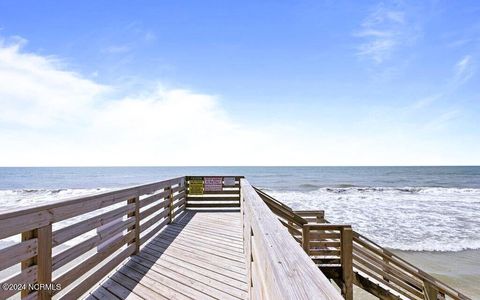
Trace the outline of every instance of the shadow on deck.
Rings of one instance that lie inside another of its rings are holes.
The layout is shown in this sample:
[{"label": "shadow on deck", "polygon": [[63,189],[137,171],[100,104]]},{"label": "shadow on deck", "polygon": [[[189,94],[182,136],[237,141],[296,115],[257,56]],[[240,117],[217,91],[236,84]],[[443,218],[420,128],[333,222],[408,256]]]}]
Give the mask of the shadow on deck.
[{"label": "shadow on deck", "polygon": [[243,252],[242,225],[239,211],[203,211],[187,210],[173,222],[167,226],[144,246],[138,255],[133,256],[120,266],[95,288],[89,295],[87,299],[247,299],[247,284],[245,256]]}]

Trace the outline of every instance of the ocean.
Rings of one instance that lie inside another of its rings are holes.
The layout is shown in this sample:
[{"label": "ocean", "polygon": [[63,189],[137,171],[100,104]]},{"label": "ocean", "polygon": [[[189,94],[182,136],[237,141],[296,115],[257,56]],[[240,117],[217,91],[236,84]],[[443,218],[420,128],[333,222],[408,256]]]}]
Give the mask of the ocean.
[{"label": "ocean", "polygon": [[171,178],[184,175],[243,175],[254,185],[262,189],[295,209],[324,209],[328,220],[335,223],[352,224],[353,228],[382,245],[391,249],[411,251],[456,251],[480,249],[480,167],[90,167],[84,168],[70,167],[64,168],[0,168],[0,212],[21,207],[26,207],[64,198],[68,198]]}]

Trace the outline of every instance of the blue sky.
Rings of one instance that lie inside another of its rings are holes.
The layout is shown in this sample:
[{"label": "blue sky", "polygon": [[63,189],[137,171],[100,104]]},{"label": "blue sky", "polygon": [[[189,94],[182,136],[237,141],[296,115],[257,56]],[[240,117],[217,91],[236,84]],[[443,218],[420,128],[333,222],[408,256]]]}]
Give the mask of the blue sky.
[{"label": "blue sky", "polygon": [[472,1],[247,1],[82,1],[78,3],[51,1],[1,1],[0,6],[0,103],[4,108],[0,115],[0,137],[8,147],[1,147],[0,165],[421,165],[480,164],[480,99],[478,67],[480,51],[480,2]]}]

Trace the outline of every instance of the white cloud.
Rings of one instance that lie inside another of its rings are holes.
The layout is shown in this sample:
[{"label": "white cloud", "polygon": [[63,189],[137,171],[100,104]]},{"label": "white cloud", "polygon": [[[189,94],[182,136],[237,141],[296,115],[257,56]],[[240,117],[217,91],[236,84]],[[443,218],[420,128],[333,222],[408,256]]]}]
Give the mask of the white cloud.
[{"label": "white cloud", "polygon": [[[445,163],[440,156],[438,161],[433,161],[430,149],[420,140],[408,133],[397,132],[377,126],[369,128],[353,128],[349,131],[334,132],[314,123],[320,120],[312,120],[301,126],[284,119],[282,124],[256,122],[255,124],[237,121],[223,108],[220,97],[184,89],[170,88],[158,85],[134,95],[114,96],[115,87],[103,85],[68,70],[56,59],[22,51],[22,40],[0,44],[0,139],[0,166],[129,165],[359,165],[426,164]],[[446,116],[435,126],[454,116]]]},{"label": "white cloud", "polygon": [[0,47],[0,140],[8,144],[1,146],[0,165],[185,165],[204,164],[209,165],[262,163],[263,153],[273,155],[264,149],[278,135],[268,129],[259,130],[235,123],[222,108],[218,97],[182,89],[167,88],[159,85],[139,94],[116,98],[110,94],[115,88],[99,84],[66,69],[55,59],[21,51],[21,44],[17,41]]},{"label": "white cloud", "polygon": [[380,2],[364,20],[359,31],[353,35],[364,40],[358,47],[357,55],[368,58],[379,64],[387,60],[395,49],[409,43],[415,38],[416,34],[413,29],[406,21],[405,12],[398,8],[391,8]]},{"label": "white cloud", "polygon": [[107,87],[85,79],[77,74],[62,69],[58,60],[27,53],[21,53],[20,48],[26,41],[16,39],[8,44],[4,39],[0,44],[0,122],[39,128],[51,125],[58,121],[68,121],[82,116],[85,112],[85,108],[92,104],[98,96],[107,91]]}]

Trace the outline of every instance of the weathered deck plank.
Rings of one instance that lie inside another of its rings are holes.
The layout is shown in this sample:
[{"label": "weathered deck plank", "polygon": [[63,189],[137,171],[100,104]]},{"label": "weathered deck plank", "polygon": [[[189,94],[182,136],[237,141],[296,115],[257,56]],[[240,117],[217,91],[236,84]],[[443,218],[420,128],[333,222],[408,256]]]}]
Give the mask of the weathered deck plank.
[{"label": "weathered deck plank", "polygon": [[243,250],[241,217],[239,212],[216,212],[186,210],[184,215],[168,226],[154,238],[136,255],[127,261],[90,293],[89,298],[92,299],[107,295],[122,299],[156,298],[161,299],[246,299],[248,293],[247,289],[246,266]]}]

